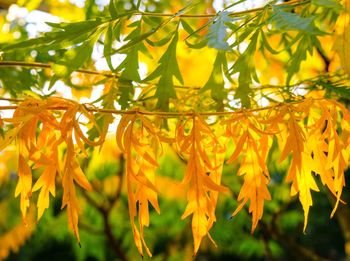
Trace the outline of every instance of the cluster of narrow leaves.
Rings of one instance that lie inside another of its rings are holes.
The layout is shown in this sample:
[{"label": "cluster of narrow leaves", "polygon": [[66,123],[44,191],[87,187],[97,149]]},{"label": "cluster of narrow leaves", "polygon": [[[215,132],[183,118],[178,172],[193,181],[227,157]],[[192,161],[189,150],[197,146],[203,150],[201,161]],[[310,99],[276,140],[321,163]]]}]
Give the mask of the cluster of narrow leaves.
[{"label": "cluster of narrow leaves", "polygon": [[[96,145],[100,142],[95,143],[88,140],[83,134],[77,119],[78,113],[83,114],[91,120],[94,121],[91,115],[79,104],[68,100],[53,97],[44,101],[40,100],[29,99],[19,104],[14,113],[12,118],[4,119],[5,122],[11,124],[12,128],[7,131],[0,141],[0,149],[2,150],[14,140],[16,140],[19,152],[18,159],[18,181],[15,192],[15,197],[20,196],[20,206],[23,218],[25,218],[30,204],[30,199],[34,191],[40,190],[37,203],[38,211],[38,219],[40,219],[45,209],[49,208],[49,195],[55,196],[55,189],[58,175],[62,183],[63,193],[62,208],[67,207],[69,224],[79,243],[78,222],[79,204],[75,189],[75,182],[84,189],[91,190],[91,186],[83,173],[77,160],[77,149],[73,141],[73,136],[75,142],[81,151],[85,152],[85,144],[91,144]],[[58,146],[63,143],[66,143],[66,151],[63,160],[63,168],[60,163],[59,152]],[[59,107],[66,109],[60,121],[57,120],[58,116],[49,108],[55,108]],[[32,184],[33,180],[32,169],[37,169],[42,170],[41,174],[34,185]]]},{"label": "cluster of narrow leaves", "polygon": [[[118,146],[124,154],[126,162],[125,173],[125,177],[127,185],[127,189],[129,206],[129,214],[136,246],[140,254],[143,255],[143,247],[145,248],[148,255],[152,256],[145,242],[143,234],[144,226],[149,226],[149,212],[148,203],[150,203],[159,214],[160,212],[157,197],[157,189],[155,186],[155,169],[159,166],[156,159],[160,146],[160,132],[153,123],[142,115],[137,113],[133,114],[125,114],[120,121],[116,135]],[[135,217],[138,215],[139,230],[135,223]],[[135,124],[136,121],[140,121],[141,125]]]},{"label": "cluster of narrow leaves", "polygon": [[[192,214],[192,230],[194,241],[194,253],[198,251],[202,238],[206,235],[214,242],[210,236],[209,231],[216,219],[215,214],[215,210],[218,196],[218,192],[223,192],[228,189],[220,185],[221,181],[221,170],[223,163],[223,157],[220,157],[220,154],[224,153],[224,148],[219,142],[210,128],[203,118],[198,115],[194,115],[193,117],[188,119],[183,123],[179,123],[177,128],[176,139],[180,153],[185,155],[187,159],[187,166],[183,182],[190,185],[187,196],[188,204],[181,218],[185,218]],[[192,125],[187,136],[185,133],[185,128],[189,120]]]},{"label": "cluster of narrow leaves", "polygon": [[[144,248],[149,256],[151,255],[144,238],[144,227],[149,226],[149,203],[159,213],[157,184],[155,172],[158,166],[157,158],[161,155],[163,143],[167,143],[176,148],[179,155],[187,164],[182,183],[188,188],[187,198],[188,202],[182,218],[192,215],[192,230],[194,241],[194,254],[198,251],[202,239],[205,235],[215,244],[209,233],[211,228],[216,220],[215,211],[219,193],[229,189],[221,184],[222,167],[227,156],[227,163],[241,162],[237,174],[242,177],[242,185],[238,198],[239,205],[232,215],[236,215],[249,202],[249,211],[252,216],[252,233],[263,215],[264,201],[272,199],[269,190],[269,175],[267,158],[273,142],[277,143],[281,153],[280,161],[290,160],[290,166],[286,179],[291,185],[291,196],[298,195],[305,214],[304,231],[307,223],[309,209],[312,204],[311,190],[319,191],[315,178],[319,176],[321,182],[334,195],[336,202],[332,215],[341,201],[341,196],[344,185],[344,172],[348,165],[350,154],[350,113],[345,106],[334,100],[306,98],[292,103],[283,103],[260,109],[243,110],[222,113],[214,125],[226,131],[218,135],[217,129],[211,125],[203,114],[193,112],[185,114],[179,119],[175,128],[169,128],[172,135],[166,135],[161,126],[167,113],[153,114],[136,108],[123,113],[116,131],[117,143],[125,158],[125,176],[131,224],[136,246],[142,256]],[[23,217],[25,218],[32,193],[40,189],[37,203],[39,219],[49,204],[49,194],[55,195],[55,184],[60,180],[63,190],[62,208],[66,207],[70,226],[79,242],[78,224],[79,204],[76,189],[76,184],[87,190],[92,189],[79,164],[78,154],[87,155],[86,148],[102,145],[107,131],[100,131],[93,112],[96,108],[91,109],[70,100],[52,97],[45,100],[28,99],[18,105],[12,117],[2,119],[5,124],[4,134],[0,140],[1,151],[15,139],[19,148],[18,163],[18,182],[15,194],[20,197],[20,204]],[[79,118],[83,115],[89,120],[91,126],[101,133],[98,140],[89,140],[81,130]],[[228,140],[232,141],[234,148],[232,153],[227,155],[226,145]],[[39,176],[33,186],[32,169],[38,169]],[[61,144],[65,144],[65,150],[58,149]]]},{"label": "cluster of narrow leaves", "polygon": [[234,215],[238,213],[249,200],[250,204],[249,210],[252,214],[252,232],[253,232],[262,216],[264,203],[264,200],[270,200],[271,198],[267,185],[269,181],[269,173],[266,164],[266,159],[271,143],[272,138],[266,130],[261,130],[260,127],[255,125],[260,122],[254,117],[248,116],[243,113],[223,122],[226,126],[226,130],[227,136],[234,140],[236,146],[235,150],[228,160],[228,164],[236,161],[240,154],[244,154],[241,163],[237,175],[245,175],[243,184],[237,200],[242,201],[233,214]]}]

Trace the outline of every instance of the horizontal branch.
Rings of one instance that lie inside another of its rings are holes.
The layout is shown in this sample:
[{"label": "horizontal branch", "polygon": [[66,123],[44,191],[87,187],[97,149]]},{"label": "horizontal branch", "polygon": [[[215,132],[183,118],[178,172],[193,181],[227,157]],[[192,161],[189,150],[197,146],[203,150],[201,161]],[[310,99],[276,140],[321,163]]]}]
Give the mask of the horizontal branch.
[{"label": "horizontal branch", "polygon": [[[138,11],[132,14],[135,15],[149,16],[156,17],[169,17],[174,16],[177,14],[167,13],[160,13],[146,12]],[[177,16],[179,17],[186,18],[209,18],[214,17],[218,14],[181,14]],[[262,10],[266,7],[257,7],[259,8],[254,8],[246,10],[236,12],[232,12],[228,15],[235,17],[233,16],[240,16],[245,14],[257,12]],[[297,0],[293,0],[295,1],[291,1],[278,4],[275,6],[295,6],[302,5],[306,4],[310,2],[310,0],[303,1]],[[8,9],[10,5],[15,3],[17,2],[13,0],[9,0],[11,1],[3,3],[0,0],[0,7]],[[39,6],[39,9],[46,12],[48,11],[48,6],[47,6],[43,4]]]},{"label": "horizontal branch", "polygon": [[[156,116],[166,118],[177,118],[183,116],[193,116],[197,115],[208,116],[222,116],[234,114],[238,114],[256,112],[290,105],[297,104],[304,101],[306,99],[302,99],[295,101],[291,102],[277,103],[279,104],[269,106],[252,109],[246,109],[244,108],[233,111],[226,111],[204,112],[197,112],[193,110],[181,112],[148,111],[138,109],[124,110],[108,109],[92,107],[90,104],[81,104],[86,110],[90,112],[105,113],[117,114],[122,115],[127,114],[131,115],[132,114],[138,114],[150,116]],[[49,110],[67,110],[70,108],[67,106],[50,106],[46,108]],[[5,110],[14,110],[18,108],[18,105],[9,105],[7,106],[0,106],[0,111]],[[325,98],[307,98],[309,99],[318,100],[322,100]]]},{"label": "horizontal branch", "polygon": [[[138,15],[156,17],[170,17],[174,16],[186,18],[209,18],[214,17],[218,14],[182,14],[178,15],[170,13],[162,13],[146,12],[138,11],[132,14],[134,15]],[[253,13],[264,10],[265,6],[262,7],[254,8],[246,10],[234,12],[230,12],[229,15],[233,17],[251,13]],[[291,1],[278,4],[275,6],[296,6],[303,5],[311,2],[310,1],[310,0],[303,1],[297,0],[293,0],[295,1]]]},{"label": "horizontal branch", "polygon": [[[48,63],[33,62],[13,61],[0,61],[0,67],[20,67],[41,68],[48,69],[52,70],[52,65]],[[120,77],[120,75],[115,73],[103,71],[90,70],[84,69],[80,69],[75,71],[80,73],[94,75],[100,75],[109,78],[116,78],[116,79]],[[255,91],[265,89],[282,89],[286,87],[282,85],[276,85],[266,84],[268,85],[254,86],[250,90]],[[201,86],[176,85],[175,85],[174,86],[175,88],[180,89],[198,90],[202,88]],[[298,82],[288,86],[291,87],[295,87],[305,83],[315,81],[316,77],[314,77],[309,79],[305,79]],[[156,83],[146,82],[139,82],[133,81],[141,85],[137,86],[142,88],[142,85],[152,85],[156,86]],[[230,88],[226,90],[234,90],[234,88]],[[4,100],[5,98],[0,98],[0,99]],[[326,74],[322,75],[326,77]],[[329,77],[333,77],[330,74]],[[11,101],[10,99],[6,99],[7,100]],[[336,75],[337,77],[340,75]]]},{"label": "horizontal branch", "polygon": [[[34,62],[13,61],[12,61],[0,61],[0,67],[23,67],[40,68],[53,70],[51,64],[46,63]],[[111,72],[107,72],[90,70],[82,69],[77,69],[79,70],[75,70],[75,72],[94,75],[99,75],[111,78],[117,78],[120,77],[116,74]]]}]

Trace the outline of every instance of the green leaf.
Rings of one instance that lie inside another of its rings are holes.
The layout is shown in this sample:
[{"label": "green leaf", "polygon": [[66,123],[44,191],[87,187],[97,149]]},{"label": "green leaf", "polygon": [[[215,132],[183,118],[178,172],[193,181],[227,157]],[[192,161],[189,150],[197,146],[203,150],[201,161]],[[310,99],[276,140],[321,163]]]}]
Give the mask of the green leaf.
[{"label": "green leaf", "polygon": [[261,30],[261,36],[262,44],[262,48],[266,48],[270,53],[275,54],[275,55],[280,53],[280,52],[284,50],[282,49],[281,51],[277,51],[272,48],[267,39],[264,31]]},{"label": "green leaf", "polygon": [[156,30],[155,29],[151,29],[151,30],[143,34],[138,36],[139,37],[134,38],[131,40],[126,44],[121,47],[114,52],[116,53],[121,53],[121,52],[126,50],[132,47],[146,39],[150,36],[156,32]]},{"label": "green leaf", "polygon": [[[139,61],[138,52],[141,51],[143,52],[146,49],[142,41],[136,42],[134,48],[129,48],[131,49],[124,50],[126,57],[116,70],[118,71],[122,71],[121,75],[120,77],[124,80],[135,81],[139,82],[140,81],[140,77],[138,71],[139,65]],[[133,23],[135,24],[132,26],[136,28],[126,37],[126,40],[133,38],[138,38],[141,34],[141,21],[137,21],[137,23]]]},{"label": "green leaf", "polygon": [[[127,109],[130,105],[134,95],[134,87],[132,83],[133,81],[140,82],[140,76],[138,71],[139,67],[139,52],[145,53],[147,55],[148,50],[147,49],[142,41],[134,42],[133,48],[128,48],[123,51],[126,55],[125,59],[121,63],[115,71],[121,71],[120,77],[118,82],[119,94],[118,103],[121,105],[122,109]],[[135,28],[126,38],[126,40],[134,41],[131,39],[140,39],[141,34],[142,30],[141,26],[142,24],[142,20],[139,20],[128,26]]]},{"label": "green leaf", "polygon": [[39,86],[38,77],[32,74],[30,69],[22,68],[10,68],[12,67],[7,68],[1,67],[0,70],[0,82],[1,88],[15,97],[18,95],[20,95],[26,91],[31,90],[33,87],[37,89]]},{"label": "green leaf", "polygon": [[[121,52],[135,46],[137,44],[145,40],[167,24],[175,17],[178,15],[176,14],[161,22],[155,27],[145,33],[141,34],[136,34],[135,31],[131,32],[125,39],[130,41],[115,51],[115,53]],[[138,23],[141,23],[142,20],[139,20],[128,26],[134,27],[138,26]]]},{"label": "green leaf", "polygon": [[81,45],[76,48],[68,50],[65,54],[65,57],[64,64],[70,65],[68,66],[72,67],[70,68],[75,70],[81,68],[84,64],[90,57],[93,50],[93,47],[97,39],[93,38],[85,42]]},{"label": "green leaf", "polygon": [[63,77],[69,76],[72,72],[82,67],[85,63],[91,56],[95,42],[97,41],[97,35],[94,35],[96,36],[90,38],[86,41],[77,47],[76,48],[72,48],[65,52],[63,59],[59,60],[52,68],[55,73],[56,76],[60,78]]},{"label": "green leaf", "polygon": [[293,75],[299,71],[300,70],[300,66],[302,61],[306,60],[308,52],[310,55],[314,52],[313,51],[314,46],[320,46],[320,43],[316,36],[311,35],[303,33],[300,33],[300,35],[301,39],[299,40],[298,45],[295,51],[291,56],[287,66],[287,77],[286,81],[287,85],[289,85]]},{"label": "green leaf", "polygon": [[[70,23],[63,22],[59,23],[55,23],[47,22],[48,25],[54,28],[61,29],[65,32],[70,33],[76,33],[82,30],[84,31],[89,30],[103,23],[106,20],[104,20],[100,18],[96,18],[96,19],[84,21],[82,21]],[[51,32],[47,33],[50,34]]]},{"label": "green leaf", "polygon": [[107,63],[111,71],[114,71],[113,65],[111,59],[112,47],[113,41],[113,37],[112,26],[110,22],[109,25],[105,34],[104,47],[103,53]]},{"label": "green leaf", "polygon": [[255,25],[247,25],[243,32],[240,35],[236,36],[235,42],[229,46],[232,48],[236,46],[237,46],[248,38],[253,32],[257,30],[257,26]]},{"label": "green leaf", "polygon": [[224,82],[223,71],[227,71],[227,64],[225,52],[221,51],[218,51],[215,61],[213,65],[213,69],[210,76],[208,80],[204,86],[200,91],[200,92],[204,92],[208,90],[209,90],[212,98],[214,100],[217,102],[217,108],[218,110],[223,109],[223,101],[225,98],[227,94],[227,92],[224,87]]},{"label": "green leaf", "polygon": [[238,87],[235,93],[234,98],[236,99],[240,99],[241,104],[243,108],[250,108],[251,106],[250,98],[251,92],[251,90],[249,84],[245,82],[241,82]]},{"label": "green leaf", "polygon": [[129,80],[138,82],[140,81],[140,77],[138,72],[139,66],[139,58],[138,56],[139,48],[133,48],[128,52],[126,57],[123,61],[118,68],[118,70],[124,69],[123,70],[120,77],[125,80]]},{"label": "green leaf", "polygon": [[301,31],[309,34],[320,35],[325,34],[314,24],[315,17],[301,17],[300,14],[282,11],[285,8],[277,6],[273,6],[273,10],[274,14],[272,17],[272,22],[274,22],[277,30],[294,31]]},{"label": "green leaf", "polygon": [[158,47],[162,46],[166,44],[172,39],[172,35],[170,34],[167,35],[162,39],[155,42],[150,40],[151,39],[146,39],[146,42],[150,45],[154,47]]},{"label": "green leaf", "polygon": [[4,134],[5,134],[3,129],[1,125],[0,128],[0,136],[3,140],[5,136]]},{"label": "green leaf", "polygon": [[178,79],[181,84],[183,84],[183,79],[177,62],[176,51],[177,44],[178,40],[178,34],[177,29],[172,40],[168,47],[167,51],[163,54],[164,55],[160,58],[159,63],[163,65],[163,73],[167,74],[166,78],[167,77],[174,76]]},{"label": "green leaf", "polygon": [[194,31],[192,28],[185,19],[180,19],[180,22],[183,28],[188,34],[192,34]]},{"label": "green leaf", "polygon": [[119,97],[118,102],[123,110],[129,108],[130,106],[130,102],[132,99],[134,95],[134,87],[132,83],[132,81],[128,80],[119,79],[118,84]]},{"label": "green leaf", "polygon": [[209,31],[207,36],[208,42],[208,46],[220,50],[226,50],[226,51],[230,49],[228,43],[226,42],[227,32],[227,27],[225,23],[233,22],[232,21],[233,19],[229,16],[229,12],[225,11],[223,12],[219,12],[213,21],[209,28]]},{"label": "green leaf", "polygon": [[260,30],[257,30],[252,36],[249,44],[245,51],[238,58],[234,64],[230,69],[230,74],[239,72],[238,81],[239,86],[236,91],[235,96],[236,99],[240,99],[243,107],[250,108],[250,100],[249,96],[251,92],[250,85],[253,79],[257,82],[260,82],[256,74],[255,66],[255,62],[254,58],[256,50],[258,37],[260,33]]},{"label": "green leaf", "polygon": [[112,18],[117,18],[118,16],[118,12],[114,3],[114,0],[110,0],[109,7],[108,6],[109,12]]},{"label": "green leaf", "polygon": [[[189,35],[185,38],[185,42],[188,47],[195,49],[200,49],[207,46],[208,40],[208,36],[203,37],[200,35],[198,33],[208,26],[211,22],[212,24],[212,19],[211,19],[207,22],[195,30],[193,30],[189,24],[184,20],[186,19],[180,19],[180,22],[184,29]],[[189,40],[191,38],[195,38],[197,39],[196,43],[190,43]]]},{"label": "green leaf", "polygon": [[332,98],[331,93],[334,93],[340,97],[345,99],[350,100],[350,87],[344,85],[338,86],[336,84],[328,82],[323,80],[324,81],[319,80],[321,81],[317,81],[317,86],[322,86],[326,91],[326,97],[328,98]]},{"label": "green leaf", "polygon": [[97,31],[103,22],[101,19],[96,19],[87,21],[72,23],[46,23],[58,30],[46,33],[42,36],[34,39],[31,39],[4,47],[1,51],[8,52],[13,51],[21,49],[39,49],[39,51],[48,50],[56,50],[66,48],[83,42],[87,40],[86,39]]},{"label": "green leaf", "polygon": [[155,96],[158,99],[156,107],[161,110],[168,111],[169,109],[169,98],[176,98],[176,92],[174,86],[173,80],[173,76],[177,78],[182,85],[183,81],[180,70],[178,66],[176,54],[176,50],[178,39],[178,26],[177,29],[172,33],[173,37],[167,49],[162,56],[159,61],[159,66],[143,81],[150,81],[156,78],[160,77],[157,86]]},{"label": "green leaf", "polygon": [[204,38],[203,40],[196,43],[191,43],[187,40],[185,40],[186,45],[189,47],[193,49],[200,49],[206,47],[208,42],[207,39]]},{"label": "green leaf", "polygon": [[343,9],[342,5],[338,2],[340,1],[332,0],[312,0],[311,3],[317,6],[326,8],[330,8],[334,9],[339,10],[339,11]]},{"label": "green leaf", "polygon": [[153,28],[157,27],[162,21],[163,20],[159,17],[145,16],[143,16],[142,19],[143,22]]},{"label": "green leaf", "polygon": [[123,24],[122,21],[124,20],[120,19],[119,18],[118,22],[115,23],[112,30],[114,37],[117,41],[120,41],[121,32],[122,24]]}]

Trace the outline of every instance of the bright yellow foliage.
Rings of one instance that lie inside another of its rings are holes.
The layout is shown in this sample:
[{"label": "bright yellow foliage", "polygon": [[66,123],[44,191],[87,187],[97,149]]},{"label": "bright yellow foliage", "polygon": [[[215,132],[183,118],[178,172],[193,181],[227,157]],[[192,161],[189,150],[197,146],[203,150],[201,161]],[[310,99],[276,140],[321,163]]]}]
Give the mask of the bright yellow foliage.
[{"label": "bright yellow foliage", "polygon": [[[189,184],[189,188],[187,196],[188,204],[182,216],[183,219],[192,214],[192,230],[194,241],[194,253],[196,254],[199,248],[202,238],[207,234],[210,240],[215,244],[210,235],[209,231],[213,224],[216,220],[215,213],[218,192],[224,192],[228,189],[220,185],[221,181],[221,172],[217,171],[221,169],[223,162],[219,159],[223,160],[220,154],[224,152],[224,147],[222,147],[207,123],[202,119],[200,115],[194,115],[193,118],[189,118],[183,123],[179,123],[177,128],[176,139],[180,152],[188,157],[188,161],[183,183]],[[185,129],[190,120],[192,128],[186,136]]]},{"label": "bright yellow foliage", "polygon": [[[141,114],[134,114],[125,114],[120,121],[116,135],[118,146],[124,154],[126,162],[126,177],[130,219],[132,226],[135,243],[140,254],[143,255],[143,246],[148,255],[152,256],[145,242],[143,230],[144,226],[149,226],[149,216],[148,201],[152,205],[157,212],[160,213],[157,197],[158,190],[155,186],[155,170],[158,166],[156,158],[160,144],[160,140],[159,133],[154,124]],[[139,230],[135,223],[135,219],[138,215]],[[141,122],[141,127],[134,123],[138,120]],[[134,152],[137,155],[134,157]]]},{"label": "bright yellow foliage", "polygon": [[[268,170],[266,164],[266,158],[270,145],[268,133],[266,133],[258,129],[251,120],[249,116],[242,114],[237,117],[233,117],[225,122],[226,125],[227,135],[233,139],[236,144],[235,150],[228,161],[230,163],[238,159],[239,154],[243,153],[244,155],[241,161],[241,164],[237,174],[240,176],[244,174],[244,182],[237,199],[239,201],[243,200],[232,215],[235,216],[249,200],[250,201],[249,212],[252,213],[252,232],[254,231],[259,221],[262,217],[263,212],[264,200],[270,200],[271,196],[268,190],[267,185],[270,179]],[[244,130],[241,135],[239,138],[240,130]]]},{"label": "bright yellow foliage", "polygon": [[[341,195],[344,185],[344,172],[348,165],[350,154],[350,112],[340,103],[322,98],[306,98],[292,103],[282,103],[259,109],[223,113],[217,117],[217,122],[210,126],[205,115],[192,112],[185,114],[177,121],[177,125],[170,125],[169,133],[173,133],[173,139],[166,136],[161,125],[161,119],[172,114],[152,113],[136,109],[124,112],[116,131],[116,142],[125,159],[125,179],[129,204],[129,213],[136,245],[141,256],[144,248],[149,256],[151,255],[144,238],[144,227],[149,226],[149,202],[159,214],[158,197],[159,193],[155,171],[158,166],[157,158],[161,154],[163,144],[177,145],[177,152],[187,163],[182,185],[187,185],[187,206],[181,218],[192,215],[192,230],[194,241],[194,253],[197,253],[204,235],[211,239],[209,232],[216,220],[215,211],[219,193],[227,191],[221,184],[222,167],[225,160],[226,149],[224,145],[229,137],[236,146],[227,162],[241,161],[237,175],[243,176],[243,183],[237,199],[240,203],[232,215],[236,214],[249,202],[249,211],[252,215],[252,233],[263,216],[264,201],[272,199],[268,188],[270,179],[266,161],[273,139],[277,139],[281,154],[280,161],[291,159],[286,182],[291,182],[291,196],[298,195],[305,214],[304,231],[306,227],[309,209],[313,205],[311,191],[319,191],[315,179],[319,176],[321,181],[337,199],[332,215],[341,199]],[[78,155],[86,155],[85,145],[99,146],[104,143],[107,125],[104,131],[100,131],[95,120],[93,111],[100,111],[95,108],[89,108],[72,101],[60,98],[50,98],[46,100],[28,99],[19,104],[12,117],[2,119],[5,126],[12,124],[12,128],[7,126],[4,137],[0,138],[0,148],[4,149],[16,138],[19,151],[18,162],[19,179],[16,189],[16,195],[20,195],[20,204],[23,217],[26,216],[32,192],[39,191],[38,203],[38,219],[42,216],[45,209],[49,207],[49,194],[55,196],[56,181],[61,180],[63,189],[62,207],[67,207],[69,225],[79,242],[78,219],[80,210],[76,184],[87,190],[93,189],[80,166]],[[101,134],[98,140],[89,140],[82,131],[79,120],[81,114],[90,122],[86,126],[94,126]],[[32,171],[35,167],[41,172],[33,187],[32,182]],[[62,166],[58,147],[64,144],[66,149]],[[226,134],[217,132],[215,126],[225,126]]]}]

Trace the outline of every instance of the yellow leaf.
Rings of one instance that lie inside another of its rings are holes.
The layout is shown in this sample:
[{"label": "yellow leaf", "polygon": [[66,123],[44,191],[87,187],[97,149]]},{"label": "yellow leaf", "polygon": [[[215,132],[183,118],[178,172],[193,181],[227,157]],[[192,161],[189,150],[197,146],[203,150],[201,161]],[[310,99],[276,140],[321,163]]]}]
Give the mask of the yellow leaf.
[{"label": "yellow leaf", "polygon": [[[136,110],[134,114],[124,114],[118,126],[116,133],[116,137],[117,143],[120,149],[124,154],[125,162],[125,175],[127,186],[130,222],[132,227],[135,244],[141,256],[143,256],[143,249],[145,249],[148,255],[152,256],[144,238],[144,227],[149,225],[149,202],[159,214],[160,211],[157,198],[158,192],[155,183],[155,169],[159,166],[156,159],[157,155],[156,148],[160,147],[159,130],[155,127],[153,123],[144,116],[140,114]],[[135,222],[135,217],[138,217],[139,228]],[[141,124],[139,125],[137,120],[140,120]]]},{"label": "yellow leaf", "polygon": [[301,169],[302,162],[301,159],[301,154],[304,150],[304,147],[305,135],[303,131],[296,121],[296,120],[292,113],[291,116],[288,122],[288,136],[283,149],[281,153],[281,159],[279,160],[283,161],[286,158],[289,153],[292,153],[294,165],[296,168]]},{"label": "yellow leaf", "polygon": [[74,151],[74,147],[72,139],[71,132],[67,135],[66,143],[67,141],[67,150],[64,163],[64,168],[62,178],[63,197],[62,202],[62,208],[67,207],[67,213],[68,217],[69,225],[78,241],[80,244],[80,239],[78,229],[78,218],[80,210],[78,200],[76,194],[74,182],[76,182],[82,187],[87,190],[93,189],[83,173],[76,159]]},{"label": "yellow leaf", "polygon": [[350,62],[348,58],[348,57],[350,50],[350,26],[347,26],[343,33],[342,34],[337,36],[335,41],[334,44],[333,49],[336,51],[340,58],[341,63],[345,72],[350,75]]},{"label": "yellow leaf", "polygon": [[[189,189],[187,195],[188,203],[181,219],[183,219],[192,214],[192,231],[194,242],[194,255],[198,252],[202,238],[206,235],[212,240],[210,236],[209,231],[216,219],[215,215],[215,211],[218,192],[224,192],[228,189],[220,185],[221,181],[221,172],[219,172],[223,163],[216,157],[221,154],[216,154],[222,147],[206,122],[198,115],[194,115],[192,119],[192,127],[188,135],[184,134],[185,125],[189,123],[189,119],[177,126],[177,134],[176,136],[178,147],[183,149],[182,153],[188,156],[188,161],[183,184],[189,184]],[[209,151],[213,151],[211,155],[208,154]],[[223,161],[223,155],[219,156]],[[212,166],[218,166],[215,168]]]},{"label": "yellow leaf", "polygon": [[237,199],[239,201],[243,200],[232,215],[236,215],[247,202],[248,200],[250,201],[249,212],[252,213],[252,227],[251,232],[253,232],[262,216],[263,212],[264,201],[272,199],[267,187],[269,180],[269,174],[265,162],[267,154],[268,148],[264,137],[253,138],[252,132],[254,133],[252,129],[247,129],[244,135],[246,136],[246,145],[242,152],[244,155],[242,159],[240,167],[238,171],[238,175],[244,175],[244,182]]},{"label": "yellow leaf", "polygon": [[79,207],[78,200],[76,196],[75,188],[73,178],[69,168],[64,171],[62,179],[63,195],[62,204],[62,208],[67,207],[68,222],[69,226],[72,230],[79,244],[80,244],[80,240],[78,228],[78,217],[80,209]]},{"label": "yellow leaf", "polygon": [[38,205],[38,215],[37,219],[39,220],[42,216],[45,209],[49,208],[49,193],[51,193],[51,195],[55,196],[55,184],[56,172],[57,170],[55,166],[48,166],[43,172],[40,177],[34,185],[32,190],[33,192],[38,190],[41,189],[38,198],[37,207]]},{"label": "yellow leaf", "polygon": [[15,192],[15,194],[16,198],[19,194],[20,196],[20,207],[23,217],[26,217],[27,208],[29,207],[29,198],[31,197],[32,185],[32,174],[30,169],[23,156],[20,153],[19,157],[18,168],[18,175],[19,177]]}]

